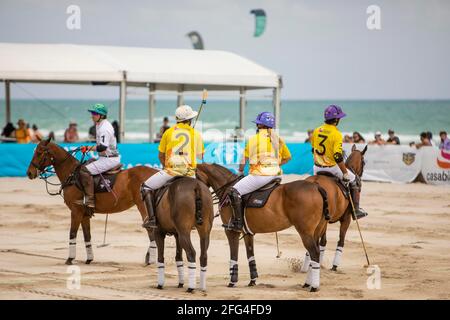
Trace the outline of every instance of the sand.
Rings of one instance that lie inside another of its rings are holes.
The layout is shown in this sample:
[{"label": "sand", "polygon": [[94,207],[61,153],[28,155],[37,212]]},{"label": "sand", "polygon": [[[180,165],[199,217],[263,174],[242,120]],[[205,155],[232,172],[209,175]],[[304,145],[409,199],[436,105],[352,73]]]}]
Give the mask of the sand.
[{"label": "sand", "polygon": [[[240,279],[237,288],[227,288],[229,251],[225,235],[217,218],[212,229],[206,292],[197,291],[191,294],[177,288],[177,273],[174,261],[175,245],[173,236],[166,239],[166,284],[164,290],[156,290],[157,270],[154,265],[143,267],[144,256],[148,246],[146,231],[140,227],[140,217],[136,209],[109,216],[108,231],[106,241],[109,245],[101,248],[96,247],[103,242],[104,215],[98,214],[92,219],[92,237],[95,259],[91,265],[83,264],[86,256],[81,229],[78,234],[77,251],[77,265],[81,273],[81,289],[68,289],[67,282],[70,272],[64,262],[68,254],[68,239],[70,215],[61,198],[47,195],[43,181],[20,178],[0,178],[0,299],[225,299],[229,300],[244,299],[450,299],[450,188],[418,184],[394,184],[365,182],[363,186],[362,205],[371,215],[360,221],[371,264],[377,265],[381,273],[381,288],[377,289],[367,285],[369,275],[356,224],[352,223],[348,232],[341,266],[337,272],[330,271],[338,235],[338,224],[329,225],[328,244],[321,272],[321,285],[319,293],[310,293],[301,288],[306,275],[297,270],[303,259],[304,250],[297,232],[291,228],[278,233],[282,255],[277,259],[275,234],[258,234],[255,238],[255,254],[259,275],[258,286],[248,288],[249,274],[243,241],[240,248]],[[198,235],[193,230],[192,235],[195,247],[199,253]],[[302,178],[294,175],[285,176],[285,181]]]}]

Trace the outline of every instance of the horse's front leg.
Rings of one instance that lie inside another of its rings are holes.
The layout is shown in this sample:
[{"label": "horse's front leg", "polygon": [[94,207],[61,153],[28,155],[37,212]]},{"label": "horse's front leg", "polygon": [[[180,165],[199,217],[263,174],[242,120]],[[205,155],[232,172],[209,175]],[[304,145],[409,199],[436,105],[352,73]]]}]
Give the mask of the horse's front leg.
[{"label": "horse's front leg", "polygon": [[239,243],[239,239],[240,233],[238,233],[234,231],[229,230],[225,230],[226,235],[228,239],[230,250],[230,281],[228,285],[228,287],[233,287],[237,284],[238,280],[238,259]]},{"label": "horse's front leg", "polygon": [[81,223],[83,232],[85,245],[86,249],[86,264],[90,264],[93,260],[94,258],[92,246],[91,241],[90,222],[90,218],[86,216],[84,216]]},{"label": "horse's front leg", "polygon": [[248,261],[250,274],[250,281],[248,285],[248,286],[252,286],[256,285],[256,280],[258,277],[256,262],[254,255],[254,236],[248,234],[244,236],[244,239]]},{"label": "horse's front leg", "polygon": [[347,214],[344,214],[340,221],[340,228],[339,239],[336,250],[335,255],[333,262],[332,271],[337,271],[338,266],[340,265],[342,256],[346,233],[349,227],[351,220],[351,214],[349,213],[345,213]]},{"label": "horse's front leg", "polygon": [[84,216],[84,212],[83,208],[79,207],[81,208],[73,208],[71,212],[71,225],[69,235],[69,256],[65,263],[68,265],[71,265],[76,256],[76,243],[77,233],[81,222]]}]

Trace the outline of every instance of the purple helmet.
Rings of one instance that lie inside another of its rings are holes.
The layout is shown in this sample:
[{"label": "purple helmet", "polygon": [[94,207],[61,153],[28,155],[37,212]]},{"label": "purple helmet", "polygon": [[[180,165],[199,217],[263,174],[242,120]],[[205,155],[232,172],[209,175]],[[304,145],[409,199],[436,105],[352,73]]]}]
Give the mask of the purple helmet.
[{"label": "purple helmet", "polygon": [[325,109],[324,114],[324,116],[325,120],[340,119],[346,116],[346,115],[340,107],[336,105],[330,105]]},{"label": "purple helmet", "polygon": [[275,126],[275,116],[270,112],[263,112],[259,114],[258,115],[255,121],[251,121],[257,124],[263,125],[270,128],[274,128]]}]

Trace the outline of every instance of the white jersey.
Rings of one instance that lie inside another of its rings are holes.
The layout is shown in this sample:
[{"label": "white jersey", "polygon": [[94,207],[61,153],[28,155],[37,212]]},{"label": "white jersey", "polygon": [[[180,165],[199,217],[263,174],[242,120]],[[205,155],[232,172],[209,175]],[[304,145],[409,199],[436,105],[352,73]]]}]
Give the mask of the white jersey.
[{"label": "white jersey", "polygon": [[117,149],[117,141],[115,135],[114,128],[108,120],[104,119],[96,124],[96,141],[97,145],[103,145],[108,148],[104,151],[99,153],[100,156],[113,157],[119,155]]}]

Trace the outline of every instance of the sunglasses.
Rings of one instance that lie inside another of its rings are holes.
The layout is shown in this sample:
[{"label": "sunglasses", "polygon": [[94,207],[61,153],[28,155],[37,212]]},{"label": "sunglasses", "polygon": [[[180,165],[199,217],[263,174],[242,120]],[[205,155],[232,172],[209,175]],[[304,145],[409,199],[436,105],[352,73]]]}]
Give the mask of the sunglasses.
[{"label": "sunglasses", "polygon": [[91,111],[91,115],[99,115],[99,113]]}]

